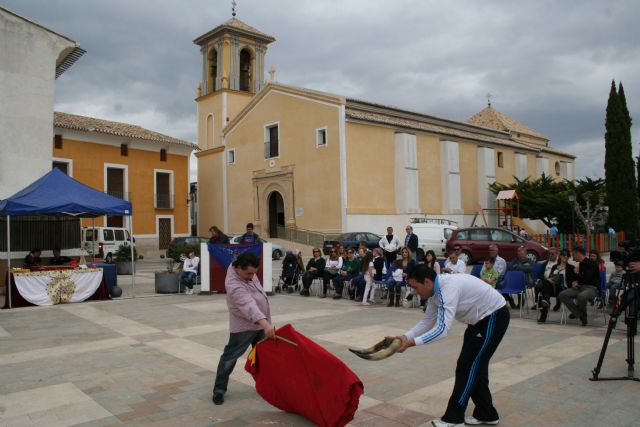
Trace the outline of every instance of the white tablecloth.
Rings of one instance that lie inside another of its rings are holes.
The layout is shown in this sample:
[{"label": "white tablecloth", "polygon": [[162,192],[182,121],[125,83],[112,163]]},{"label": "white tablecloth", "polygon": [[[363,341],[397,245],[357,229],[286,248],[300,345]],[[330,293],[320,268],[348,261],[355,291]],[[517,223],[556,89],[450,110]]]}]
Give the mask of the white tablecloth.
[{"label": "white tablecloth", "polygon": [[14,273],[14,278],[16,286],[21,296],[26,300],[33,304],[43,306],[71,302],[81,302],[92,296],[101,284],[103,273],[102,268],[97,269],[81,270],[59,270],[23,273]]}]

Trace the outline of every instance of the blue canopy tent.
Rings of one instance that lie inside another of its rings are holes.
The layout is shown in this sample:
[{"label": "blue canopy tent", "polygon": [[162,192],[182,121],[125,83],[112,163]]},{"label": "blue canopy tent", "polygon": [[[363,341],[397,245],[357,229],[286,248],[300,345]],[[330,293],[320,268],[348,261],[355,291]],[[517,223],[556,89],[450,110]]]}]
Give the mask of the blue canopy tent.
[{"label": "blue canopy tent", "polygon": [[[0,215],[7,217],[7,257],[8,271],[11,270],[10,262],[11,258],[10,241],[10,216],[42,215],[67,215],[93,218],[104,215],[121,216],[132,216],[132,206],[130,202],[111,196],[85,185],[55,168],[19,192],[4,200],[0,200]],[[134,261],[133,245],[130,245],[132,265]],[[135,289],[135,283],[134,274],[132,274],[132,289]],[[129,221],[129,234],[133,236],[131,227],[132,221]],[[9,287],[8,297],[11,305],[11,287]]]}]

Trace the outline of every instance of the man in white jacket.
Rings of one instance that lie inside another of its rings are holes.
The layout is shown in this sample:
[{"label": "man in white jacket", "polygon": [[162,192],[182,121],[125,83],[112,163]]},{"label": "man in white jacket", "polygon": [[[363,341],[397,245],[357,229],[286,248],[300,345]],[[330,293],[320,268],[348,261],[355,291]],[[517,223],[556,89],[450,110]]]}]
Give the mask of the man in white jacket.
[{"label": "man in white jacket", "polygon": [[[432,270],[422,265],[415,269],[409,277],[409,283],[416,293],[428,301],[423,319],[402,336],[398,337],[403,343],[398,352],[403,352],[410,347],[426,344],[446,337],[454,318],[467,325],[461,352],[457,362],[454,388],[445,413],[441,419],[433,420],[432,424],[437,427],[447,427],[469,425],[496,425],[499,421],[499,416],[493,404],[489,388],[488,369],[489,362],[507,330],[510,314],[503,296],[492,287],[474,276],[464,274],[446,275],[438,275]],[[472,416],[464,416],[470,397],[476,406]]]},{"label": "man in white jacket", "polygon": [[387,235],[382,237],[379,242],[379,246],[383,249],[385,256],[387,269],[389,269],[390,265],[396,260],[398,251],[399,251],[401,244],[400,240],[393,233],[393,227],[387,227]]}]

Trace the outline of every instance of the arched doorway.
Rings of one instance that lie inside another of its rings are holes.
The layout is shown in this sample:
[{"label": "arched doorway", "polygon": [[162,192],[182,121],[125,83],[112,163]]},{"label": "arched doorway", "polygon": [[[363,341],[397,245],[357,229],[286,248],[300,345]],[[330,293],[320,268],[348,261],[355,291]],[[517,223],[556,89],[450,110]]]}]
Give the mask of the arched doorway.
[{"label": "arched doorway", "polygon": [[280,226],[284,227],[285,223],[284,203],[283,199],[281,195],[278,191],[274,191],[268,196],[269,216],[268,220],[269,228],[269,236],[272,238],[277,237],[277,227]]}]

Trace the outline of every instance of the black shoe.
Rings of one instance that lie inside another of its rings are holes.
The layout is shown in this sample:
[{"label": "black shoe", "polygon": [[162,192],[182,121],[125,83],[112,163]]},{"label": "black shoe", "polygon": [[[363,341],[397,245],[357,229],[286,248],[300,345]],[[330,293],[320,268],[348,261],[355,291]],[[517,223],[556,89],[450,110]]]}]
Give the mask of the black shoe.
[{"label": "black shoe", "polygon": [[409,294],[406,296],[406,300],[408,301],[412,301],[413,297],[413,294]]},{"label": "black shoe", "polygon": [[336,300],[343,298],[341,297],[343,296],[337,294],[333,296],[333,299]]},{"label": "black shoe", "polygon": [[300,295],[303,296],[309,296],[310,294],[308,289],[302,289],[304,290],[300,291]]},{"label": "black shoe", "polygon": [[600,301],[597,306],[598,309],[603,309],[604,307],[604,305],[602,301]]},{"label": "black shoe", "polygon": [[535,303],[531,308],[531,310],[535,310],[533,311],[537,310],[537,306]]},{"label": "black shoe", "polygon": [[559,311],[561,305],[560,302],[556,302],[556,303],[552,309],[555,312]]},{"label": "black shoe", "polygon": [[573,314],[569,314],[569,319],[576,319],[576,316]]},{"label": "black shoe", "polygon": [[542,309],[548,309],[550,304],[549,303],[548,301],[543,299],[542,301],[541,299],[540,305]]},{"label": "black shoe", "polygon": [[216,405],[222,405],[224,402],[224,395],[221,393],[214,393],[212,399],[213,403]]},{"label": "black shoe", "polygon": [[588,315],[584,314],[580,316],[581,326],[587,326],[588,322],[587,321],[587,316]]},{"label": "black shoe", "polygon": [[538,324],[541,324],[546,322],[548,310],[544,308],[540,310],[540,316],[537,321]]}]

